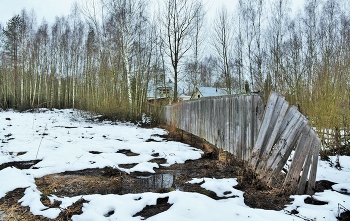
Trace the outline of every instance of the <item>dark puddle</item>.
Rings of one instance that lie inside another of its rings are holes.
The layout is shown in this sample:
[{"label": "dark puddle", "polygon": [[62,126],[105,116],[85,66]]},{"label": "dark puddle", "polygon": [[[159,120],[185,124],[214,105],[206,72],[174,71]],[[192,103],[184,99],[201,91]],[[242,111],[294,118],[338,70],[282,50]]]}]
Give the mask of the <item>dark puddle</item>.
[{"label": "dark puddle", "polygon": [[95,151],[89,151],[89,153],[97,155],[97,154],[101,154],[103,152]]},{"label": "dark puddle", "polygon": [[145,142],[160,142],[162,141],[158,141],[152,138],[147,139]]},{"label": "dark puddle", "polygon": [[135,217],[141,216],[143,218],[140,220],[145,220],[151,217],[160,213],[168,210],[173,204],[168,203],[169,197],[164,197],[166,198],[158,198],[157,201],[156,205],[148,205],[141,211],[132,216]]},{"label": "dark puddle", "polygon": [[14,152],[9,152],[9,155],[14,156],[20,156],[25,154],[28,152],[23,151],[25,152],[16,152],[18,153]]},{"label": "dark puddle", "polygon": [[41,161],[42,160],[34,160],[30,161],[18,161],[5,163],[0,165],[0,170],[4,169],[8,167],[14,167],[20,169],[27,169],[34,168],[33,166]]},{"label": "dark puddle", "polygon": [[340,214],[337,218],[337,220],[344,221],[349,221],[350,219],[350,211],[348,210]]},{"label": "dark puddle", "polygon": [[332,186],[335,184],[337,184],[337,183],[326,180],[319,180],[321,181],[316,181],[315,184],[315,191],[318,192],[323,192],[325,190],[332,190]]},{"label": "dark puddle", "polygon": [[111,212],[110,210],[107,214],[103,215],[106,217],[110,217],[111,216],[116,212],[113,210]]},{"label": "dark puddle", "polygon": [[128,156],[139,156],[140,154],[132,152],[130,149],[121,149],[119,150],[115,153],[120,153],[125,155]]},{"label": "dark puddle", "polygon": [[134,187],[138,187],[144,191],[140,192],[144,192],[153,191],[151,192],[157,191],[155,192],[161,191],[165,189],[169,189],[173,187],[175,188],[175,186],[173,186],[175,178],[175,175],[167,173],[163,174],[154,174],[147,176],[138,176],[135,180],[133,185]]},{"label": "dark puddle", "polygon": [[342,188],[339,190],[334,190],[337,192],[341,194],[348,195],[350,195],[350,193],[348,189]]},{"label": "dark puddle", "polygon": [[325,205],[329,203],[327,202],[321,201],[316,199],[312,197],[308,197],[303,201],[307,204],[318,205]]}]

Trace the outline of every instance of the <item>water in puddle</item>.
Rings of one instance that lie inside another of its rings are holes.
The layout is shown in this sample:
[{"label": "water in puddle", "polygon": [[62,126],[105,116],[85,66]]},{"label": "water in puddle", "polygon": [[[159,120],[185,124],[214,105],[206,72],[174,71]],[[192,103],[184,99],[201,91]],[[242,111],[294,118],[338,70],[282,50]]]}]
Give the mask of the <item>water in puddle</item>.
[{"label": "water in puddle", "polygon": [[146,188],[156,189],[165,188],[170,188],[172,185],[174,181],[174,175],[172,174],[154,174],[156,175],[144,176],[140,176],[139,178],[138,176],[140,185]]},{"label": "water in puddle", "polygon": [[172,187],[175,179],[175,174],[166,173],[164,174],[154,174],[147,176],[139,176],[133,181],[131,185],[123,185],[123,191],[122,189],[123,194],[126,194],[131,192],[136,193],[149,192],[153,192],[162,189],[167,189]]}]

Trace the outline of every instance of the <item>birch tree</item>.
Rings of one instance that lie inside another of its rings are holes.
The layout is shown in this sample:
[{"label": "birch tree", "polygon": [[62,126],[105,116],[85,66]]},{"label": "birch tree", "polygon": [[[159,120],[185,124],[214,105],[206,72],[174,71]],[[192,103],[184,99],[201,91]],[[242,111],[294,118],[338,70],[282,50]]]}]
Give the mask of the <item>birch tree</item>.
[{"label": "birch tree", "polygon": [[125,73],[126,85],[127,94],[129,103],[131,113],[134,102],[132,95],[132,90],[131,86],[133,77],[131,72],[132,64],[131,66],[132,60],[133,44],[138,41],[139,34],[142,27],[142,23],[140,26],[140,21],[144,20],[145,2],[142,0],[117,0],[111,1],[109,3],[111,11],[110,12],[113,19],[116,25],[116,35],[123,62],[123,69]]}]

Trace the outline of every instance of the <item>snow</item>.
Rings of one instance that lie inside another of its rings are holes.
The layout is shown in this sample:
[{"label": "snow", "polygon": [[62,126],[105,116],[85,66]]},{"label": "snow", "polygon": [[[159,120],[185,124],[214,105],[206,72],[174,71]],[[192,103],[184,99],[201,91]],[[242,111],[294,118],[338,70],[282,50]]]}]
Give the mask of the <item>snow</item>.
[{"label": "snow", "polygon": [[[35,167],[20,170],[14,167],[8,167],[0,170],[0,198],[4,197],[6,193],[17,188],[26,188],[24,196],[19,201],[22,206],[29,206],[31,213],[53,219],[57,217],[62,209],[66,208],[82,198],[90,202],[83,204],[83,213],[72,217],[73,221],[86,220],[100,221],[107,220],[143,220],[142,216],[132,217],[148,205],[155,205],[158,198],[169,197],[168,203],[173,204],[168,210],[149,218],[150,221],[179,220],[198,220],[202,221],[211,220],[308,220],[337,220],[339,204],[350,210],[350,158],[345,156],[339,158],[341,170],[332,167],[329,162],[319,161],[316,180],[327,180],[337,183],[332,186],[333,190],[327,190],[315,194],[313,198],[329,203],[325,205],[311,205],[304,202],[308,195],[292,196],[294,200],[290,205],[286,205],[285,210],[277,211],[249,208],[244,202],[243,192],[234,188],[237,184],[237,178],[217,179],[206,177],[193,179],[188,183],[199,184],[204,188],[214,192],[223,199],[215,200],[202,194],[185,192],[178,190],[163,194],[147,192],[139,194],[110,195],[88,195],[69,197],[48,196],[52,203],[56,200],[62,201],[61,208],[48,208],[40,202],[41,193],[37,188],[34,179],[50,174],[92,168],[115,167],[127,173],[138,171],[154,173],[159,164],[147,162],[155,158],[164,158],[168,161],[164,166],[183,163],[188,159],[197,159],[201,157],[201,151],[182,143],[170,141],[165,141],[158,135],[167,134],[165,130],[157,128],[150,129],[140,128],[130,123],[100,122],[94,119],[87,121],[82,116],[89,116],[84,112],[69,110],[48,110],[42,109],[40,113],[20,113],[13,111],[0,112],[0,164],[18,161],[42,160]],[[117,151],[129,150],[140,155],[129,157]],[[137,164],[131,169],[119,168],[117,164],[133,164]],[[296,209],[299,213],[293,216],[287,213]],[[151,138],[159,142],[144,142]],[[110,211],[115,211],[111,216],[106,216]],[[331,157],[333,163],[337,157]],[[96,155],[93,151],[101,152]],[[155,157],[156,152],[159,156]]]},{"label": "snow", "polygon": [[[339,170],[333,167],[331,167],[329,162],[325,161],[319,161],[316,178],[318,180],[329,180],[336,183],[350,183],[350,158],[347,156],[339,156],[339,162],[342,168]],[[333,164],[335,164],[336,160],[336,156],[331,156],[330,159]]]},{"label": "snow", "polygon": [[[225,197],[238,196],[243,198],[243,192],[235,189],[233,187],[237,185],[238,183],[236,178],[227,178],[223,179],[207,178],[199,179],[201,178],[195,178],[188,182],[189,183],[193,184],[194,183],[199,183],[204,182],[201,186],[201,187],[211,191],[215,192],[218,197]],[[225,192],[229,192],[226,195]]]}]

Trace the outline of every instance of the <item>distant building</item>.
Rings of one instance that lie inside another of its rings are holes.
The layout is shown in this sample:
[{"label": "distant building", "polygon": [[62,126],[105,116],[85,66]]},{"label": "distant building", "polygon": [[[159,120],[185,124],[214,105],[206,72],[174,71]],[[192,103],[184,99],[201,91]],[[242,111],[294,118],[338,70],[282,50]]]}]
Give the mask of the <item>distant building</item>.
[{"label": "distant building", "polygon": [[[165,104],[169,104],[173,101],[174,91],[174,83],[170,81],[165,83],[154,85],[149,86],[149,89],[147,95],[147,99],[149,102]],[[190,96],[187,96],[180,92],[182,89],[178,87],[178,97],[179,101],[188,100],[190,99]]]},{"label": "distant building", "polygon": [[196,87],[194,91],[191,96],[191,100],[194,99],[198,99],[204,97],[212,97],[219,96],[228,95],[227,90],[223,88],[207,87]]}]

